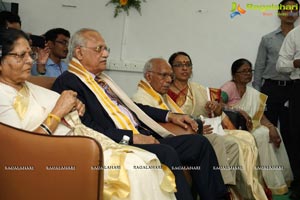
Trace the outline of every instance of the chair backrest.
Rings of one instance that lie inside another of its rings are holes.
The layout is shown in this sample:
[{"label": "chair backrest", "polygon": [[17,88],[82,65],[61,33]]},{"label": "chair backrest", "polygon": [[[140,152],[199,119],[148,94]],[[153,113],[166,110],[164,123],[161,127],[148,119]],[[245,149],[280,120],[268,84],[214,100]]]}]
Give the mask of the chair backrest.
[{"label": "chair backrest", "polygon": [[33,200],[37,199],[50,200],[98,200],[102,199],[103,191],[103,170],[99,170],[103,164],[103,153],[100,144],[91,138],[76,136],[50,136],[32,133],[11,127],[4,124],[0,123],[0,200]]},{"label": "chair backrest", "polygon": [[53,84],[56,78],[52,77],[40,76],[30,76],[28,80],[30,82],[40,86],[48,89],[51,90]]},{"label": "chair backrest", "polygon": [[56,79],[57,78],[52,77],[38,76],[30,76],[28,80],[28,81],[32,83],[48,89],[51,89],[53,84]]}]

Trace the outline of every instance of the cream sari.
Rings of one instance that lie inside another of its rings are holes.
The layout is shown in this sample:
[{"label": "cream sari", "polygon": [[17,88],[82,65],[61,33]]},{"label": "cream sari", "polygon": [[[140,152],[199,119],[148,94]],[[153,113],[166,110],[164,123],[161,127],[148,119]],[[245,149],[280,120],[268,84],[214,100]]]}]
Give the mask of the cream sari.
[{"label": "cream sari", "polygon": [[[251,87],[247,86],[246,91],[239,101],[229,105],[235,108],[244,110],[252,118],[253,128],[252,132],[251,132],[254,136],[256,141],[259,153],[260,165],[255,169],[261,170],[265,181],[267,185],[272,191],[273,194],[284,194],[288,192],[288,186],[293,179],[293,177],[287,153],[285,147],[284,142],[281,143],[279,148],[275,148],[272,143],[269,143],[269,129],[261,124],[260,121],[264,113],[266,104],[267,96]],[[234,83],[230,81],[223,85],[221,89],[228,93],[226,94],[231,94],[236,93],[236,87]],[[277,128],[277,130],[280,135],[280,132]],[[229,98],[230,101],[230,95]]]},{"label": "cream sari", "polygon": [[[103,149],[104,157],[104,166],[117,166],[118,169],[110,169],[104,170],[104,199],[108,200],[112,199],[117,200],[121,199],[125,200],[156,199],[161,199],[165,200],[176,199],[174,193],[176,191],[175,178],[171,171],[166,167],[160,163],[156,155],[141,149],[130,146],[119,145],[104,135],[86,127],[81,123],[77,112],[73,112],[65,117],[71,129],[61,123],[53,134],[56,135],[80,135],[94,138],[100,143]],[[24,86],[28,88],[29,94],[29,102],[23,105],[27,110],[22,120],[18,115],[13,106],[15,99],[19,93],[13,88],[7,85],[0,83],[0,94],[2,97],[0,108],[0,121],[15,127],[31,131],[35,130],[47,117],[59,97],[57,93],[26,82]],[[36,117],[33,120],[32,116]]]},{"label": "cream sari", "polygon": [[[249,132],[237,130],[225,130],[226,136],[220,136],[216,134],[205,135],[210,141],[216,153],[220,166],[222,166],[221,171],[225,183],[235,185],[236,190],[242,195],[244,199],[255,199],[260,200],[267,199],[263,188],[259,182],[257,173],[254,169],[256,165],[257,157],[258,153],[256,147],[254,139]],[[207,117],[204,107],[207,100],[206,88],[195,83],[188,84],[190,88],[188,95],[190,95],[183,106],[179,108],[175,102],[167,95],[159,95],[144,79],[139,83],[137,92],[133,95],[132,99],[137,102],[163,109],[169,109],[174,112],[191,114],[193,117],[197,118],[202,115]],[[238,149],[233,149],[234,145],[238,147]],[[238,153],[238,156],[234,155]]]}]

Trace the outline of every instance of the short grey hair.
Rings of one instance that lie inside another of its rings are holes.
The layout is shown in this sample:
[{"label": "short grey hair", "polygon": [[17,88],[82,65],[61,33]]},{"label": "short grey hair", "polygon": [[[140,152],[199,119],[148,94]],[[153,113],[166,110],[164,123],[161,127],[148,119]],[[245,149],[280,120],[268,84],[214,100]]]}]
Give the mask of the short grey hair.
[{"label": "short grey hair", "polygon": [[150,71],[152,71],[153,67],[153,61],[156,60],[161,60],[159,59],[165,60],[161,57],[156,57],[158,58],[152,58],[145,63],[143,71],[144,77],[145,79],[146,77],[146,73]]},{"label": "short grey hair", "polygon": [[85,33],[89,31],[91,31],[99,33],[97,30],[89,28],[82,28],[74,33],[71,38],[69,44],[69,52],[67,60],[70,61],[71,61],[72,58],[75,57],[75,51],[76,47],[81,46],[85,46],[87,42],[87,39],[82,35]]},{"label": "short grey hair", "polygon": [[144,78],[146,78],[146,74],[147,72],[152,70],[153,65],[152,64],[153,59],[151,59],[147,61],[144,66],[143,72]]}]

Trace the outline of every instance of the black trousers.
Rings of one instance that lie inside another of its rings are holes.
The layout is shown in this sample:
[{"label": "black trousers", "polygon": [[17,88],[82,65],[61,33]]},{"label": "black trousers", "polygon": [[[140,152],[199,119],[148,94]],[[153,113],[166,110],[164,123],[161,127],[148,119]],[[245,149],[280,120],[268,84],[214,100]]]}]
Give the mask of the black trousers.
[{"label": "black trousers", "polygon": [[226,186],[225,186],[219,170],[218,169],[218,162],[214,151],[211,145],[207,139],[201,135],[195,134],[191,135],[184,135],[161,139],[159,140],[161,144],[153,145],[134,145],[136,146],[149,151],[155,153],[163,164],[167,165],[173,172],[176,178],[177,190],[176,196],[179,200],[184,199],[182,200],[192,199],[191,192],[181,169],[183,166],[191,168],[190,172],[192,177],[193,183],[197,191],[200,196],[201,200],[214,200],[225,199],[227,192]]},{"label": "black trousers", "polygon": [[278,126],[278,120],[280,124],[280,131],[285,145],[288,153],[290,156],[291,149],[289,149],[292,138],[290,130],[289,119],[289,109],[285,104],[290,98],[290,92],[292,85],[292,81],[285,82],[270,80],[265,80],[264,84],[261,89],[261,92],[269,96],[268,97],[266,104],[266,110],[264,113],[270,122],[276,126]]},{"label": "black trousers", "polygon": [[290,145],[291,150],[290,157],[291,166],[293,170],[295,182],[297,182],[297,189],[300,194],[300,156],[298,155],[300,151],[300,116],[299,118],[300,112],[300,80],[296,80],[292,86],[291,91],[290,102],[289,107],[290,113],[289,111],[290,117],[290,129],[292,141]]}]

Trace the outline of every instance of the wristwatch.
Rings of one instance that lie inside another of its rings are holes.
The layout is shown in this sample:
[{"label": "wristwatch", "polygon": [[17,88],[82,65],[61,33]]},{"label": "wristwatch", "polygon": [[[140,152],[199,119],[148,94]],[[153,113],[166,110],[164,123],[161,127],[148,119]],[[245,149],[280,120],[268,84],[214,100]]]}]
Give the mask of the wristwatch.
[{"label": "wristwatch", "polygon": [[[45,75],[46,73],[46,67],[44,72],[40,72],[38,69],[38,66],[36,70],[39,75]],[[39,65],[46,65],[42,63],[38,63],[40,64],[37,64],[37,65],[41,64]]]},{"label": "wristwatch", "polygon": [[41,75],[45,75],[46,74],[46,70],[45,72],[39,72],[37,69],[38,74]]}]

